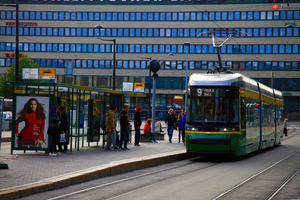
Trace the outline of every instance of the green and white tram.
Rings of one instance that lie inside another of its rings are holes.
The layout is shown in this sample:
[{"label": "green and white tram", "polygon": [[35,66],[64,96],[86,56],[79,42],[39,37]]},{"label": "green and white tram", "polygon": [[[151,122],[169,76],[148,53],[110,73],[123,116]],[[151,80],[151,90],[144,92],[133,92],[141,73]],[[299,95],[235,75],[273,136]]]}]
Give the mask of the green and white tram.
[{"label": "green and white tram", "polygon": [[242,156],[258,150],[263,149],[277,145],[281,143],[283,139],[283,100],[281,92],[270,88],[252,79],[240,74],[237,73],[233,74],[193,74],[190,78],[188,86],[188,95],[186,135],[186,149],[188,153],[211,154],[227,154],[235,156]]}]

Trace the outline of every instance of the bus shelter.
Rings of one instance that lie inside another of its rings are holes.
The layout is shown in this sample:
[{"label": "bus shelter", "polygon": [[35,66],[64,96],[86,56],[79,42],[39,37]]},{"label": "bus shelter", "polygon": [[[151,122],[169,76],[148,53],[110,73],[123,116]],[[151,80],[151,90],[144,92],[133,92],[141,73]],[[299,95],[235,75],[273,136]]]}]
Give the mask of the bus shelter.
[{"label": "bus shelter", "polygon": [[42,151],[49,152],[49,147],[51,136],[47,134],[49,123],[49,111],[53,105],[63,106],[68,118],[68,129],[66,136],[70,151],[72,151],[73,145],[79,152],[80,146],[84,147],[85,137],[89,147],[91,142],[97,142],[97,146],[102,139],[102,148],[105,144],[105,132],[106,114],[111,104],[117,105],[117,111],[116,116],[121,111],[126,96],[146,97],[145,94],[129,92],[125,92],[106,89],[78,86],[68,84],[56,83],[43,83],[9,82],[6,84],[14,87],[13,104],[12,136],[11,147],[11,155],[16,150],[24,150],[25,153],[27,150]]}]

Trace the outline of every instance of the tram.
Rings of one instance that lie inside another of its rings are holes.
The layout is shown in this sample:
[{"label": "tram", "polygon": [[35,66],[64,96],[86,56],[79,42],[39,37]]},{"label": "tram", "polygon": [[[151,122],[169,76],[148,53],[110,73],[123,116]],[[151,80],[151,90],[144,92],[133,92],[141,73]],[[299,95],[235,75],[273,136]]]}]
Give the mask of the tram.
[{"label": "tram", "polygon": [[188,93],[186,129],[186,149],[188,153],[207,154],[226,154],[234,156],[242,156],[253,152],[280,144],[283,140],[283,100],[281,92],[268,87],[250,78],[238,73],[232,74],[193,74],[190,78],[188,86]]}]

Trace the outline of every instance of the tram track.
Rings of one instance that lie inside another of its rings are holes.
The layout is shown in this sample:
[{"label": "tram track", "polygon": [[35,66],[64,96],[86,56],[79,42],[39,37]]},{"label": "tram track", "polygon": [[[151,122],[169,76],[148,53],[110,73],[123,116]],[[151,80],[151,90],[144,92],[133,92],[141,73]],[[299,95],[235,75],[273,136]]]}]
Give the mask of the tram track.
[{"label": "tram track", "polygon": [[[218,196],[213,199],[213,200],[217,200],[224,199],[236,192],[237,192],[242,188],[248,184],[252,181],[271,169],[277,166],[293,156],[300,152],[300,149],[299,149],[273,164],[257,173],[253,175],[247,179],[238,184],[226,191],[222,193]],[[292,179],[294,177],[299,173],[300,169],[300,167],[290,175],[282,182],[277,186],[275,190],[274,190],[268,195],[266,199],[270,200],[274,198]]]},{"label": "tram track", "polygon": [[[147,173],[145,173],[130,177],[121,179],[122,180],[113,181],[103,184],[101,184],[91,187],[86,188],[75,192],[71,192],[66,194],[53,197],[47,200],[55,200],[76,195],[94,190],[98,189],[115,185],[121,183],[125,182],[130,181],[144,177],[149,176],[170,170],[188,166],[194,164],[194,162],[193,161],[201,159],[205,159],[202,157],[196,157],[194,158],[188,159],[185,161],[190,161],[189,163],[185,163],[180,165],[173,166],[157,170],[151,171]],[[220,164],[223,162],[218,162],[220,163],[216,163],[203,167],[203,166],[196,170],[199,170],[197,171],[203,170]],[[188,173],[190,173],[190,171],[185,172]]]}]

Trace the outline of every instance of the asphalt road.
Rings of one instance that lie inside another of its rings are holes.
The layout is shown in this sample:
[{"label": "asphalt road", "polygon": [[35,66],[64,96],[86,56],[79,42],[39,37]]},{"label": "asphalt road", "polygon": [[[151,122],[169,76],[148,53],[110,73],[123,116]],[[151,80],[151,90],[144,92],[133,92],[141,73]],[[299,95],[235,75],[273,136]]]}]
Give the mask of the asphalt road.
[{"label": "asphalt road", "polygon": [[[235,160],[223,158],[197,158],[136,171],[110,177],[100,179],[56,190],[29,196],[21,199],[98,199],[114,199],[131,200],[135,199],[144,200],[157,200],[206,199],[213,199],[228,190],[279,161],[282,161],[276,165],[252,180],[248,183],[234,191],[230,195],[225,197],[225,199],[264,199],[293,172],[300,167],[300,152],[296,153],[300,148],[300,131],[296,125],[290,129],[289,137],[285,137],[283,144],[274,148],[261,152],[253,154],[242,159]],[[300,189],[295,184],[299,183],[299,173],[283,190],[279,192],[275,199],[283,199],[300,198]],[[295,152],[295,154],[285,160],[285,158]]]}]

